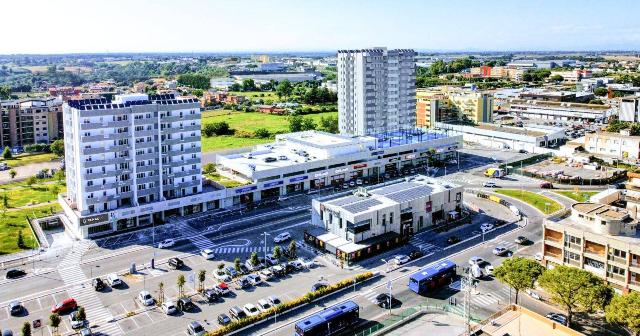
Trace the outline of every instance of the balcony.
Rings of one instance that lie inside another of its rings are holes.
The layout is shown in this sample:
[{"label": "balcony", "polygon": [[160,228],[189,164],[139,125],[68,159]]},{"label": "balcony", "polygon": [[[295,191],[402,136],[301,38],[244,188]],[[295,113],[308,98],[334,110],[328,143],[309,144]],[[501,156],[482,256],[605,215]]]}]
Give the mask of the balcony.
[{"label": "balcony", "polygon": [[91,186],[86,186],[84,191],[89,192],[102,191],[116,188],[117,187],[117,183],[113,182],[112,183],[100,184],[95,184]]},{"label": "balcony", "polygon": [[622,275],[609,272],[607,274],[607,279],[612,280],[615,282],[622,284],[626,284],[627,283],[627,279],[626,275]]},{"label": "balcony", "polygon": [[557,248],[561,248],[563,247],[563,243],[561,239],[558,239],[554,237],[549,236],[545,236],[544,238],[544,242],[549,245],[552,246],[559,247]]},{"label": "balcony", "polygon": [[629,264],[626,258],[622,258],[611,255],[608,256],[609,263],[612,263],[622,267],[627,267]]}]

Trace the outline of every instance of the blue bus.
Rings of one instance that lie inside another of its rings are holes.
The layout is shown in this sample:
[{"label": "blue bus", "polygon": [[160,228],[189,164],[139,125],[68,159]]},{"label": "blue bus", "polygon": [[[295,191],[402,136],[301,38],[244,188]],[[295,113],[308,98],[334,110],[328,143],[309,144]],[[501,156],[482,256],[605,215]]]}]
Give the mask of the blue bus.
[{"label": "blue bus", "polygon": [[445,260],[434,265],[430,266],[415,273],[410,276],[408,285],[411,290],[419,294],[422,294],[429,291],[451,283],[452,278],[456,275],[456,265],[453,261]]},{"label": "blue bus", "polygon": [[322,311],[308,317],[295,324],[295,336],[327,336],[336,334],[350,326],[359,319],[359,307],[354,301],[347,301],[328,308]]}]

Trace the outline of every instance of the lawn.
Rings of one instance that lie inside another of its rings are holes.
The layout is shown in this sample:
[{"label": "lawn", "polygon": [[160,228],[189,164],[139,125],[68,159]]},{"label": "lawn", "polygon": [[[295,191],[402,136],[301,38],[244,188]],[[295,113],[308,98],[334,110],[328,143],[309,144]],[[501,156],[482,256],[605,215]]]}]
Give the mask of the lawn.
[{"label": "lawn", "polygon": [[[557,202],[547,197],[528,191],[523,190],[505,189],[498,189],[493,192],[517,199],[526,203],[534,207],[542,212],[546,214],[550,214],[555,212],[563,208],[563,206]],[[545,206],[545,202],[549,204],[548,206]]]},{"label": "lawn", "polygon": [[17,245],[18,230],[22,232],[27,249],[34,247],[35,240],[26,220],[26,216],[34,217],[38,218],[47,216],[53,213],[61,211],[60,206],[56,203],[50,205],[46,205],[13,211],[7,211],[4,215],[0,214],[0,255],[18,252],[22,251]]},{"label": "lawn", "polygon": [[[202,126],[210,123],[226,121],[232,129],[239,131],[252,132],[260,128],[265,128],[272,133],[281,132],[287,132],[289,128],[287,116],[282,115],[264,114],[256,112],[242,112],[227,110],[216,110],[212,111],[204,112],[202,116]],[[204,152],[251,146],[272,141],[272,139],[244,138],[233,136],[218,136],[207,138],[202,136],[202,151]],[[333,116],[337,116],[337,112],[327,112],[306,115],[305,117],[311,117],[318,125],[322,117]]]},{"label": "lawn", "polygon": [[275,103],[280,102],[281,100],[277,95],[276,93],[271,91],[263,92],[258,91],[246,92],[240,92],[230,91],[229,93],[233,95],[241,96],[245,96],[251,98],[267,100],[271,100]]},{"label": "lawn", "polygon": [[232,188],[237,187],[243,185],[245,185],[245,183],[241,183],[237,181],[224,177],[216,173],[212,173],[210,174],[206,174],[205,176],[210,179],[215,181],[228,188]]},{"label": "lawn", "polygon": [[[35,184],[30,187],[22,187],[10,190],[6,190],[4,184],[0,190],[0,195],[6,192],[8,199],[8,208],[14,208],[28,205],[32,205],[54,201],[57,199],[57,194],[53,194],[49,189],[54,183],[50,184]],[[62,184],[58,193],[62,193],[66,191],[66,187]]]},{"label": "lawn", "polygon": [[591,196],[598,193],[597,191],[578,191],[578,192],[567,190],[559,190],[557,191],[553,191],[556,193],[565,196],[574,200],[578,202],[587,202]]},{"label": "lawn", "polygon": [[5,162],[12,168],[34,163],[48,162],[58,157],[54,154],[50,153],[41,153],[39,154],[23,154],[15,156],[10,159],[4,159],[0,158],[0,162]]}]

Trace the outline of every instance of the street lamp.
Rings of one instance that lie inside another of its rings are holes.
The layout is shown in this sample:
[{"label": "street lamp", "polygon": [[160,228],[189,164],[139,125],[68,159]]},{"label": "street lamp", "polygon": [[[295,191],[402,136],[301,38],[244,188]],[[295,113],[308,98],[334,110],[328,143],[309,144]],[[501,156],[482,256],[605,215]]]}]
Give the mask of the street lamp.
[{"label": "street lamp", "polygon": [[262,235],[264,235],[264,251],[265,267],[267,262],[266,258],[267,252],[266,241],[268,234],[270,237],[270,234],[266,232],[263,232]]},{"label": "street lamp", "polygon": [[155,246],[155,219],[154,221],[152,217],[152,254],[151,265],[151,269],[155,269],[155,259],[156,255]]}]

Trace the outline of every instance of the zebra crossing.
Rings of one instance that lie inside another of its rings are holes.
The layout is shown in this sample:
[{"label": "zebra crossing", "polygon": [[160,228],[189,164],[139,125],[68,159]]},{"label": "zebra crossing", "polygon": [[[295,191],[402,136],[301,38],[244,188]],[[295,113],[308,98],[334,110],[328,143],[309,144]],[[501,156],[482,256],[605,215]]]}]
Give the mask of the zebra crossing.
[{"label": "zebra crossing", "polygon": [[377,304],[376,297],[380,294],[375,291],[371,289],[370,288],[367,292],[363,293],[360,294],[360,296],[364,297],[366,300],[371,302],[375,304]]},{"label": "zebra crossing", "polygon": [[518,246],[515,242],[511,241],[500,240],[494,239],[494,240],[490,242],[491,243],[487,245],[490,247],[495,247],[500,246],[505,248],[513,252],[514,251],[518,248]]},{"label": "zebra crossing", "polygon": [[410,244],[414,246],[420,250],[425,254],[427,254],[435,252],[441,249],[441,248],[433,244],[425,242],[417,236],[413,236],[409,241]]},{"label": "zebra crossing", "polygon": [[201,233],[186,223],[181,221],[177,228],[182,233],[183,237],[187,237],[191,242],[194,245],[201,250],[214,247],[214,243],[201,234]]},{"label": "zebra crossing", "polygon": [[501,305],[506,303],[507,305],[510,301],[510,297],[509,288],[501,286],[498,291],[493,291],[489,293],[482,293],[472,296],[471,301],[473,306],[481,307]]},{"label": "zebra crossing", "polygon": [[[213,249],[215,254],[230,254],[251,253],[256,252],[261,253],[265,252],[264,246],[224,246]],[[274,247],[267,247],[266,252],[269,253],[273,252]]]}]

